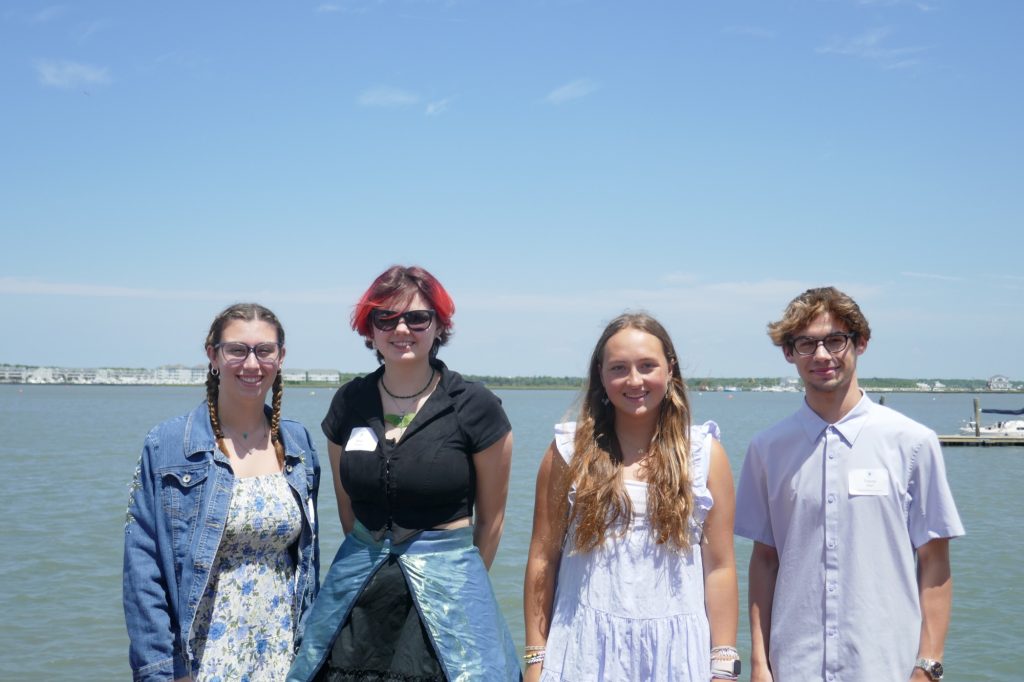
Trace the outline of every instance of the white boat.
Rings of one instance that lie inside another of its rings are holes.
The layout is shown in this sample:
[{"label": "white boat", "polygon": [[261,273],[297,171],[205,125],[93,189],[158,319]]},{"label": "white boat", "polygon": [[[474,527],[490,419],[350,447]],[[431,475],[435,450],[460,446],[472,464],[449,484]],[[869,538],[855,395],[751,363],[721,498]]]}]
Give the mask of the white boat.
[{"label": "white boat", "polygon": [[[977,435],[984,437],[989,437],[1024,438],[1024,420],[1007,420],[988,425],[982,425],[977,430]],[[960,429],[960,434],[972,436],[976,435],[976,425],[974,421],[967,421]]]}]

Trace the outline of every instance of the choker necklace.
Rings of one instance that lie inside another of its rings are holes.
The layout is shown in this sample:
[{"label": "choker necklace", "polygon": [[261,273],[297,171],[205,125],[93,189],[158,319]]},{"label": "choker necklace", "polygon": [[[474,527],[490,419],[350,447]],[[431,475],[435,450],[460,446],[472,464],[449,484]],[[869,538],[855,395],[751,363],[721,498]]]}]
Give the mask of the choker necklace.
[{"label": "choker necklace", "polygon": [[404,400],[414,398],[421,395],[429,388],[435,377],[436,372],[435,368],[431,367],[431,373],[425,385],[419,390],[412,394],[404,396],[400,396],[393,393],[389,390],[384,381],[383,374],[380,379],[380,384],[387,395],[396,400]]}]

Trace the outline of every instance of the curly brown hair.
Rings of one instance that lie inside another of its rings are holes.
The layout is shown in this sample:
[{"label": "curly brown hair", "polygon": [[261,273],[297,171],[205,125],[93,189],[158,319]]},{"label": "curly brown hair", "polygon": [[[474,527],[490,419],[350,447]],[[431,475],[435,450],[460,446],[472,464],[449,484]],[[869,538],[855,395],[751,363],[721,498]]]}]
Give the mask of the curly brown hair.
[{"label": "curly brown hair", "polygon": [[768,333],[775,346],[790,347],[796,333],[807,326],[819,315],[827,313],[847,327],[848,331],[856,335],[857,339],[866,342],[870,339],[871,331],[867,321],[856,302],[848,295],[831,286],[808,289],[790,302],[784,312],[782,319],[767,325]]},{"label": "curly brown hair", "polygon": [[603,543],[611,528],[618,528],[621,534],[632,517],[633,510],[622,479],[622,455],[615,432],[614,409],[609,405],[601,379],[601,367],[607,342],[612,336],[626,329],[636,329],[654,336],[660,341],[671,372],[667,393],[662,403],[645,471],[648,486],[647,511],[657,544],[667,543],[686,552],[689,547],[689,524],[694,506],[690,465],[690,428],[691,414],[686,387],[672,341],[663,326],[651,316],[643,312],[622,314],[608,324],[594,348],[575,433],[574,454],[563,482],[566,489],[575,488],[575,497],[568,519],[570,526],[575,522],[572,542],[576,551],[591,551]]}]

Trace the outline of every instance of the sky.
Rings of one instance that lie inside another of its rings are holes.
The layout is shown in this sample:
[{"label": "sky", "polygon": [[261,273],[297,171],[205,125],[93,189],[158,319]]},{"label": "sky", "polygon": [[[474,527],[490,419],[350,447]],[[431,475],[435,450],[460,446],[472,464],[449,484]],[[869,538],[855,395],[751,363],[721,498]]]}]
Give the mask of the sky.
[{"label": "sky", "polygon": [[1024,5],[1016,0],[765,0],[592,2],[585,0],[372,0],[138,3],[85,0],[60,4],[7,0],[0,13],[0,363],[81,367],[148,367],[205,364],[202,342],[214,314],[234,301],[256,300],[272,308],[286,325],[289,368],[370,371],[376,362],[347,323],[354,303],[376,275],[392,264],[421,264],[437,276],[456,300],[455,334],[440,355],[452,368],[469,374],[581,376],[602,326],[624,310],[647,310],[666,324],[690,377],[770,377],[796,374],[764,333],[793,297],[809,287],[835,285],[857,299],[874,332],[858,371],[865,377],[1024,379],[1024,279],[1019,238],[1024,214],[1022,51],[1018,48]]}]

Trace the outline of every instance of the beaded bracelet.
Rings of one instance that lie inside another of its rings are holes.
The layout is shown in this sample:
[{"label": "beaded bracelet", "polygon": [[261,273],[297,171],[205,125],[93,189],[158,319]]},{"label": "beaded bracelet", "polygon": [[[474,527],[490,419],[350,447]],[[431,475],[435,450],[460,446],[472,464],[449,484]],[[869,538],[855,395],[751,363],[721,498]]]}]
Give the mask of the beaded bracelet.
[{"label": "beaded bracelet", "polygon": [[545,658],[545,652],[542,647],[539,651],[535,651],[525,654],[523,657],[525,665],[529,666],[543,662]]},{"label": "beaded bracelet", "polygon": [[737,649],[732,646],[718,646],[711,649],[711,671],[713,679],[735,680],[739,680],[739,667],[740,657]]},{"label": "beaded bracelet", "polygon": [[740,657],[737,649],[732,646],[718,646],[711,649],[711,660],[728,661],[738,660]]}]

